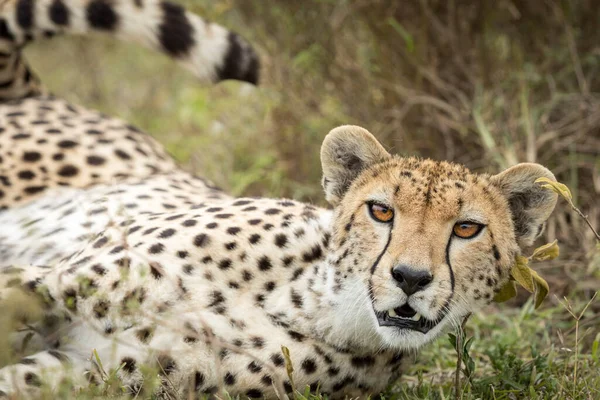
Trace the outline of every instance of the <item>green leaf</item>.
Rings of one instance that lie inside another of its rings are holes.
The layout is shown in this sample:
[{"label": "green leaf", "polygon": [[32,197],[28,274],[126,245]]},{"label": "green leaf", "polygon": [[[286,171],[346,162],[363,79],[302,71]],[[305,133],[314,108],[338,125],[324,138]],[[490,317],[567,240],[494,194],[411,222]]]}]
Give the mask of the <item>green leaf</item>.
[{"label": "green leaf", "polygon": [[534,283],[535,289],[535,309],[539,308],[539,307],[547,296],[549,292],[549,286],[547,282],[534,270],[530,269],[530,272]]},{"label": "green leaf", "polygon": [[548,189],[553,191],[561,196],[570,203],[572,203],[572,194],[567,186],[559,182],[553,181],[544,177],[536,179],[535,183],[543,183],[541,186]]},{"label": "green leaf", "polygon": [[393,17],[389,17],[386,22],[401,36],[405,43],[408,52],[413,53],[415,49],[415,45],[413,36]]},{"label": "green leaf", "polygon": [[516,285],[515,281],[511,280],[504,285],[501,289],[494,297],[494,301],[499,303],[504,302],[509,300],[517,295]]},{"label": "green leaf", "polygon": [[517,283],[518,283],[524,288],[531,293],[535,292],[535,287],[533,282],[532,271],[528,264],[529,260],[522,256],[517,256],[516,261],[511,270],[511,275]]},{"label": "green leaf", "polygon": [[560,252],[559,247],[556,239],[554,241],[545,245],[539,247],[535,249],[530,259],[537,261],[543,261],[550,260],[554,259],[559,256]]}]

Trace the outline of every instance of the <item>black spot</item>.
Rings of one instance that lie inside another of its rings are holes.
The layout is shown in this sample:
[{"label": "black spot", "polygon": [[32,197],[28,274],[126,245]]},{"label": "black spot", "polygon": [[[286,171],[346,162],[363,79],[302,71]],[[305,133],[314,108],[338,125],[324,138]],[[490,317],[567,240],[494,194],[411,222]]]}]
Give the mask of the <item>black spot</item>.
[{"label": "black spot", "polygon": [[271,269],[272,268],[272,264],[270,260],[267,256],[264,256],[260,258],[258,262],[258,268],[262,271],[267,271]]},{"label": "black spot", "polygon": [[265,375],[261,378],[261,382],[265,385],[269,387],[272,385],[273,381],[270,375]]},{"label": "black spot", "polygon": [[225,214],[217,214],[216,213],[215,218],[223,219],[227,219],[233,216],[233,214],[223,213]]},{"label": "black spot", "polygon": [[498,261],[500,260],[501,256],[496,245],[493,245],[492,249],[493,251],[494,258]]},{"label": "black spot", "polygon": [[177,251],[177,257],[182,258],[180,259],[184,259],[186,258],[190,255],[189,254],[187,251],[183,251],[183,250],[181,251]]},{"label": "black spot", "polygon": [[302,342],[305,338],[306,337],[302,334],[298,332],[292,330],[288,330],[290,331],[287,331],[288,335],[293,339],[298,342]]},{"label": "black spot", "polygon": [[77,294],[74,289],[68,289],[63,292],[63,300],[66,308],[72,311],[76,311],[77,309]]},{"label": "black spot", "polygon": [[163,19],[159,27],[159,40],[164,50],[173,57],[182,57],[188,54],[195,43],[194,36],[194,29],[187,17],[184,9],[180,6],[164,0],[161,4],[163,12]]},{"label": "black spot", "polygon": [[175,363],[174,359],[167,355],[163,354],[162,354],[157,357],[157,360],[161,370],[161,373],[164,373],[165,375],[169,375],[176,371],[177,366],[176,365],[176,361]]},{"label": "black spot", "polygon": [[247,367],[250,372],[255,373],[260,373],[262,370],[262,366],[261,366],[254,361],[253,361],[249,363]]},{"label": "black spot", "polygon": [[267,209],[265,212],[266,215],[275,215],[281,213],[281,211],[280,209],[270,208],[271,209]]},{"label": "black spot", "polygon": [[161,232],[158,237],[162,239],[168,238],[174,235],[177,232],[173,229],[169,228],[170,229],[166,229]]},{"label": "black spot", "polygon": [[263,396],[263,394],[261,390],[253,388],[254,389],[248,389],[250,390],[246,391],[246,396],[250,398],[262,398]]},{"label": "black spot", "polygon": [[219,226],[218,225],[218,224],[214,222],[212,222],[206,225],[207,230],[208,229],[213,229]]},{"label": "black spot", "polygon": [[247,282],[253,279],[253,275],[250,271],[246,270],[244,270],[242,274],[243,280]]},{"label": "black spot", "polygon": [[93,308],[94,316],[97,318],[105,318],[107,314],[110,305],[107,301],[103,300],[100,300],[95,304]]},{"label": "black spot", "polygon": [[264,345],[264,339],[260,337],[256,336],[251,338],[251,341],[254,348],[262,348]]},{"label": "black spot", "polygon": [[281,248],[285,247],[288,241],[287,236],[284,234],[277,234],[275,237],[275,243],[277,247]]},{"label": "black spot", "polygon": [[106,160],[102,157],[93,155],[87,157],[87,163],[90,165],[97,166],[102,165],[104,164]]},{"label": "black spot", "polygon": [[323,255],[322,250],[320,245],[315,245],[317,246],[312,247],[310,251],[303,254],[303,261],[308,263],[320,259]]},{"label": "black spot", "polygon": [[16,7],[16,17],[18,25],[25,30],[29,30],[33,27],[34,15],[34,0],[19,0]]},{"label": "black spot", "polygon": [[231,227],[227,229],[227,233],[231,235],[236,235],[242,230],[238,227]]},{"label": "black spot", "polygon": [[28,162],[35,162],[40,160],[42,156],[41,155],[39,152],[34,152],[36,151],[32,152],[24,152],[22,157],[23,161]]},{"label": "black spot", "polygon": [[95,272],[96,274],[101,275],[101,276],[106,274],[106,269],[99,264],[96,264],[91,267],[91,270]]},{"label": "black spot", "polygon": [[64,4],[61,0],[54,0],[49,8],[49,16],[52,22],[56,24],[56,25],[65,26],[69,24],[69,20],[70,16],[68,8]]},{"label": "black spot", "polygon": [[32,372],[29,372],[25,374],[24,379],[26,384],[30,386],[39,387],[42,385],[42,381],[38,375]]},{"label": "black spot", "polygon": [[229,251],[230,251],[234,250],[237,246],[237,243],[235,242],[230,242],[225,244],[225,248]]},{"label": "black spot", "polygon": [[118,149],[117,148],[114,152],[115,155],[119,158],[123,160],[130,160],[131,158],[131,156],[127,153],[122,150]]},{"label": "black spot", "polygon": [[295,281],[296,280],[303,274],[305,270],[304,269],[300,267],[300,268],[295,269],[292,276],[291,281]]},{"label": "black spot", "polygon": [[249,239],[250,244],[256,244],[261,240],[261,236],[258,234],[252,234]]},{"label": "black spot", "polygon": [[80,144],[76,142],[71,140],[62,140],[57,143],[58,148],[69,149],[76,147]]},{"label": "black spot", "polygon": [[231,386],[235,384],[236,380],[235,376],[231,372],[227,372],[224,377],[224,380],[225,384]]},{"label": "black spot", "polygon": [[248,223],[253,226],[260,224],[263,221],[260,219],[250,219],[252,220],[248,220]]},{"label": "black spot", "polygon": [[182,222],[182,225],[186,227],[191,227],[196,225],[197,223],[197,221],[192,219],[189,219]]},{"label": "black spot", "polygon": [[198,234],[194,239],[194,245],[198,247],[204,248],[205,247],[210,243],[210,239],[208,235],[201,233],[203,234]]},{"label": "black spot", "polygon": [[153,330],[149,328],[143,328],[136,331],[135,334],[139,341],[143,343],[148,343],[149,340],[153,333]]},{"label": "black spot", "polygon": [[301,367],[306,373],[307,374],[311,374],[317,371],[317,366],[315,360],[311,358],[307,358],[302,362]]},{"label": "black spot", "polygon": [[136,367],[136,362],[133,358],[129,357],[124,357],[121,361],[121,365],[123,365],[122,369],[127,372],[130,373],[134,372]]},{"label": "black spot", "polygon": [[149,265],[151,275],[156,279],[161,279],[163,276],[162,270],[161,265],[155,262],[151,262]]},{"label": "black spot", "polygon": [[271,360],[275,366],[283,366],[284,364],[284,358],[279,354],[272,354],[271,356]]},{"label": "black spot", "polygon": [[268,281],[264,286],[265,290],[269,292],[273,291],[274,290],[276,286],[275,282],[272,281]]},{"label": "black spot", "polygon": [[92,0],[88,5],[86,11],[86,16],[88,21],[92,27],[101,30],[114,30],[118,23],[118,16],[113,8],[112,9],[111,3],[103,0]]},{"label": "black spot", "polygon": [[199,391],[204,384],[205,380],[205,376],[201,373],[202,372],[196,371],[194,375],[194,389],[195,391]]},{"label": "black spot", "polygon": [[165,247],[164,245],[160,243],[156,243],[149,247],[148,252],[151,254],[158,254],[162,253],[165,249]]},{"label": "black spot", "polygon": [[352,357],[351,359],[351,363],[354,367],[361,368],[366,368],[375,364],[375,360],[374,358],[369,356],[364,356],[366,357]]},{"label": "black spot", "polygon": [[291,300],[293,304],[296,308],[302,308],[303,306],[303,299],[301,294],[292,289],[291,292]]},{"label": "black spot", "polygon": [[226,259],[221,260],[218,265],[219,269],[224,270],[230,269],[232,264],[232,262],[231,260],[226,258]]},{"label": "black spot", "polygon": [[27,365],[34,365],[37,363],[35,359],[29,358],[22,358],[18,363],[18,364]]},{"label": "black spot", "polygon": [[27,194],[36,194],[43,191],[48,187],[45,186],[27,186],[29,187],[25,187],[24,190]]},{"label": "black spot", "polygon": [[18,173],[18,178],[21,179],[26,180],[30,180],[34,178],[36,174],[29,170],[23,170]]},{"label": "black spot", "polygon": [[58,175],[59,175],[63,177],[71,177],[76,176],[79,172],[78,168],[72,165],[65,165],[58,170]]}]

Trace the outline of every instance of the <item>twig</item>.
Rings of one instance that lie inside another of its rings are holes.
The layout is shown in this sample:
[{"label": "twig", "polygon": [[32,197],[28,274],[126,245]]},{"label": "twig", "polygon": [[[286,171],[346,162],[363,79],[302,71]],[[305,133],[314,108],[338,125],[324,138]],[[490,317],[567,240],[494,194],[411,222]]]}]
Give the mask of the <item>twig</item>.
[{"label": "twig", "polygon": [[455,375],[455,399],[458,400],[460,399],[462,395],[461,380],[460,376],[461,374],[461,370],[463,354],[463,346],[464,332],[466,324],[471,315],[470,313],[465,316],[457,333],[456,341],[456,345],[458,356]]}]

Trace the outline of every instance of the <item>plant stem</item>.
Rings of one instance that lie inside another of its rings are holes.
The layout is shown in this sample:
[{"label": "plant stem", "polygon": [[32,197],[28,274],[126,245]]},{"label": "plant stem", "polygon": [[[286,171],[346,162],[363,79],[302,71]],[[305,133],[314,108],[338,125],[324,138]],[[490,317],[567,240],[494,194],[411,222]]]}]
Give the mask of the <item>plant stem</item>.
[{"label": "plant stem", "polygon": [[463,347],[465,327],[468,320],[471,315],[470,313],[465,316],[457,333],[456,342],[456,346],[458,357],[456,366],[455,379],[455,399],[458,400],[462,397],[461,378],[461,370],[463,354]]}]

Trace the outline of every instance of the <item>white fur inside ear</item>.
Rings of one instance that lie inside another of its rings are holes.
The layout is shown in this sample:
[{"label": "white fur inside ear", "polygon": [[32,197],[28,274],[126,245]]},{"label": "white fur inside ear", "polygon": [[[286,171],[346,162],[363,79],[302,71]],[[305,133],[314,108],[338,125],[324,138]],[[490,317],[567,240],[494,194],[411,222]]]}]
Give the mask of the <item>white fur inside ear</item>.
[{"label": "white fur inside ear", "polygon": [[323,171],[323,178],[322,182],[327,200],[334,206],[338,204],[356,177],[365,169],[375,164],[386,160],[391,156],[370,132],[363,128],[356,126],[345,125],[334,129],[326,136],[321,148],[321,160]]},{"label": "white fur inside ear", "polygon": [[539,164],[527,163],[521,163],[502,172],[492,177],[491,181],[500,188],[506,197],[512,214],[516,237],[520,247],[524,248],[532,245],[534,240],[542,233],[545,222],[553,211],[557,201],[557,194],[535,182],[538,178],[545,177],[554,181],[556,180],[552,172]]}]

